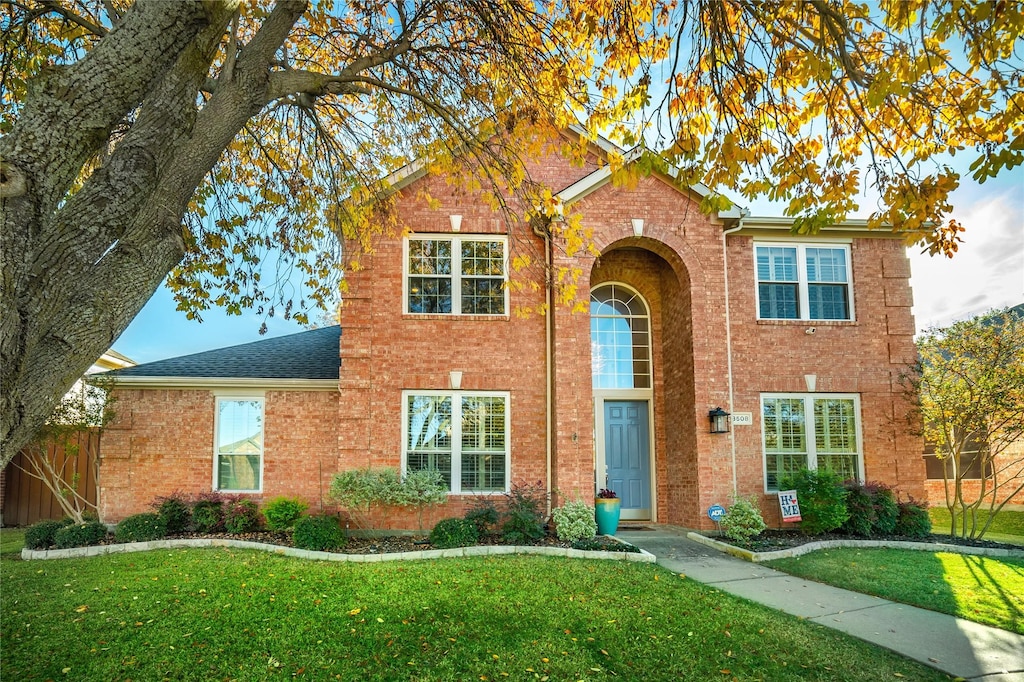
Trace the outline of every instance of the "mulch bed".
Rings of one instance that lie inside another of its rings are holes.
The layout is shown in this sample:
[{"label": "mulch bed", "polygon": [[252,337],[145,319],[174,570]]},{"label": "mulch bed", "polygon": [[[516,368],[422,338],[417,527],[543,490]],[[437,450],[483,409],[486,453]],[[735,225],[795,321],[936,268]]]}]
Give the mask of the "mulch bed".
[{"label": "mulch bed", "polygon": [[830,533],[818,535],[805,535],[797,531],[775,530],[767,530],[749,543],[738,543],[723,536],[715,539],[757,552],[767,552],[792,548],[812,542],[832,540],[887,540],[926,543],[940,543],[953,545],[1018,550],[1022,547],[988,540],[976,540],[952,537],[947,534],[932,534],[925,537],[879,536],[867,538],[853,535]]}]

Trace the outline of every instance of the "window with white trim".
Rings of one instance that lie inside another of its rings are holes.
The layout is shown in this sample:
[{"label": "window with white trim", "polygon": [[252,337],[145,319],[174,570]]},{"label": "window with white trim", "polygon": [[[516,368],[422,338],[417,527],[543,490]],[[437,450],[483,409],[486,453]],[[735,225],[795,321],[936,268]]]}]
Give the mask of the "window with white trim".
[{"label": "window with white trim", "polygon": [[756,266],[758,313],[758,319],[789,319],[815,321],[832,320],[853,320],[850,251],[848,246],[839,244],[815,245],[781,243],[756,243],[754,247]]},{"label": "window with white trim", "polygon": [[232,492],[259,492],[262,488],[262,471],[264,440],[264,399],[260,397],[232,397],[217,397],[216,404],[214,473],[214,489]]},{"label": "window with white trim", "polygon": [[508,394],[458,391],[405,391],[403,395],[403,472],[430,469],[438,469],[452,493],[506,492],[508,488],[510,459],[509,448]]},{"label": "window with white trim", "polygon": [[406,240],[405,275],[405,312],[412,313],[466,315],[505,315],[508,309],[508,297],[506,255],[507,240],[503,237],[491,236],[432,236],[412,236]]},{"label": "window with white trim", "polygon": [[765,460],[765,486],[767,491],[777,491],[779,480],[802,469],[828,468],[838,473],[845,479],[862,480],[862,459],[859,397],[854,395],[798,394],[763,394],[761,399]]}]

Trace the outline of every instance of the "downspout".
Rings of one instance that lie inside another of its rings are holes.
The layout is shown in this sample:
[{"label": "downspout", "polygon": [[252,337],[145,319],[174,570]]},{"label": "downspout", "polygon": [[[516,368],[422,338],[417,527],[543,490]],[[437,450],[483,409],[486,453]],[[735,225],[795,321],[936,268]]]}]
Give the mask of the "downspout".
[{"label": "downspout", "polygon": [[552,246],[549,220],[548,226],[542,227],[536,222],[533,227],[534,233],[544,239],[545,267],[545,301],[546,305],[545,318],[545,438],[546,469],[546,509],[545,516],[550,516],[552,509],[552,471],[553,449],[552,443],[553,429],[553,346],[554,304],[552,266]]},{"label": "downspout", "polygon": [[[730,307],[729,272],[726,241],[728,235],[735,233],[743,228],[744,219],[749,216],[749,210],[740,208],[740,216],[735,227],[722,231],[722,239],[726,328],[727,373],[728,385],[728,402],[730,415],[734,410],[734,390],[732,356]],[[730,427],[729,434],[731,453],[732,485],[733,494],[737,495],[737,476],[736,447],[734,429]]]}]

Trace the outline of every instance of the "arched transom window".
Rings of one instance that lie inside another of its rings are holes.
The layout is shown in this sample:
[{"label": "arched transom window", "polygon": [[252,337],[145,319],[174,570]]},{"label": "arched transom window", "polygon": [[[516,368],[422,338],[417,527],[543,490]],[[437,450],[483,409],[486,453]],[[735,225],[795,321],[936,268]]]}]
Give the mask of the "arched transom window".
[{"label": "arched transom window", "polygon": [[594,389],[651,389],[650,325],[647,305],[637,292],[621,284],[603,284],[592,290],[590,311],[591,317],[592,370],[593,384]]}]

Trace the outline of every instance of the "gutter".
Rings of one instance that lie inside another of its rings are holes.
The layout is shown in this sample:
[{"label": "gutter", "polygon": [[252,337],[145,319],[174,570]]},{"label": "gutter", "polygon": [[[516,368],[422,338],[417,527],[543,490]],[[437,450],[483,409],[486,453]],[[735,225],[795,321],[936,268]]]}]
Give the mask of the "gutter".
[{"label": "gutter", "polygon": [[[734,387],[732,357],[730,305],[729,276],[727,249],[727,236],[743,229],[745,218],[749,217],[749,209],[740,209],[739,217],[735,227],[722,231],[722,244],[724,275],[725,310],[726,322],[726,344],[728,391],[728,411],[732,414],[734,410]],[[731,455],[732,489],[735,496],[738,492],[737,483],[736,446],[734,429],[730,427],[729,432]]]},{"label": "gutter", "polygon": [[545,265],[545,300],[547,308],[545,314],[545,444],[546,466],[546,517],[551,515],[552,505],[553,425],[553,405],[554,395],[553,386],[554,382],[553,375],[554,303],[552,265],[552,246],[549,220],[548,228],[542,228],[535,224],[533,228],[534,233],[544,239]]}]

